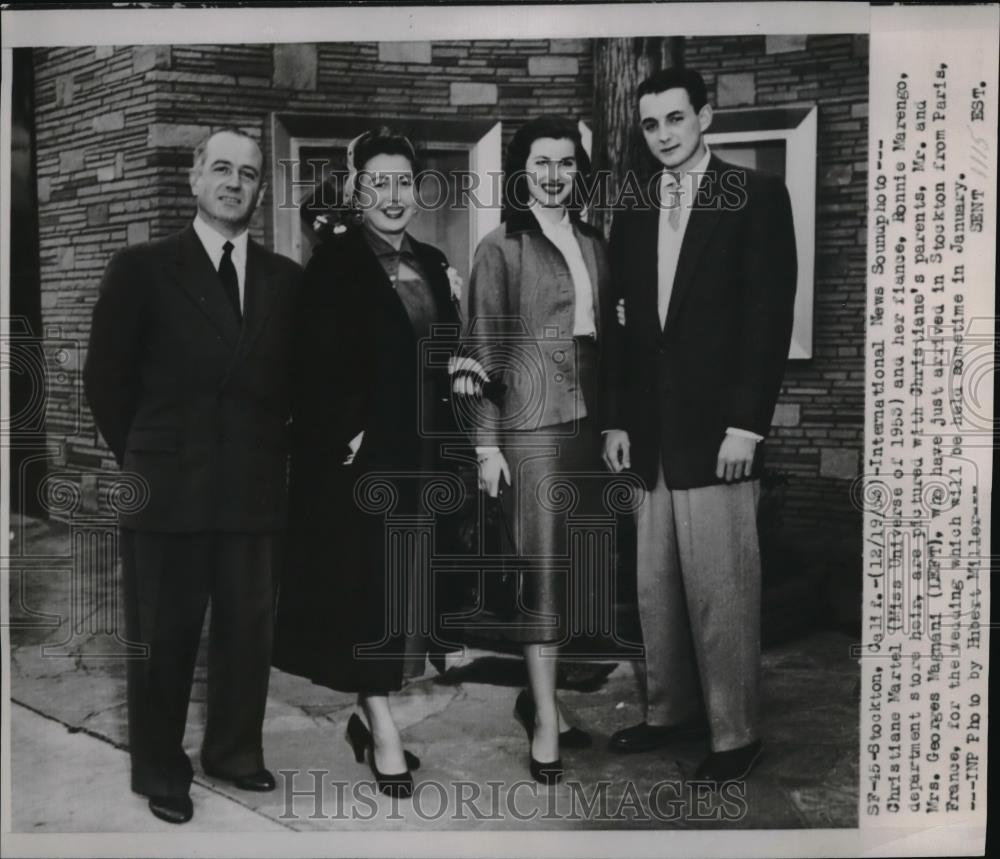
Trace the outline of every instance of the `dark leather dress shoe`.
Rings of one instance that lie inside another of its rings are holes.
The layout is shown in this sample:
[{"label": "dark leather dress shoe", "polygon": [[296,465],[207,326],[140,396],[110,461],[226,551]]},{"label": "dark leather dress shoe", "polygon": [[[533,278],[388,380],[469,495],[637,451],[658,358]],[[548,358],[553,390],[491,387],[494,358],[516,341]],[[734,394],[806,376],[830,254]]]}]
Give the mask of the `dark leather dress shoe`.
[{"label": "dark leather dress shoe", "polygon": [[610,739],[609,748],[612,752],[623,753],[642,752],[661,748],[673,742],[703,739],[708,735],[708,724],[703,718],[668,726],[658,726],[650,725],[645,722],[615,732]]},{"label": "dark leather dress shoe", "polygon": [[740,781],[746,779],[759,760],[762,754],[762,743],[758,740],[746,745],[735,749],[710,753],[701,763],[695,773],[694,780],[712,782],[720,784],[733,781]]},{"label": "dark leather dress shoe", "polygon": [[258,792],[266,792],[274,790],[276,786],[275,778],[269,770],[263,768],[253,773],[235,777],[221,774],[206,770],[206,774],[213,778],[228,782],[240,790]]},{"label": "dark leather dress shoe", "polygon": [[188,822],[193,817],[193,804],[189,795],[173,796],[156,796],[150,797],[148,803],[150,811],[158,818],[168,823],[181,824]]}]

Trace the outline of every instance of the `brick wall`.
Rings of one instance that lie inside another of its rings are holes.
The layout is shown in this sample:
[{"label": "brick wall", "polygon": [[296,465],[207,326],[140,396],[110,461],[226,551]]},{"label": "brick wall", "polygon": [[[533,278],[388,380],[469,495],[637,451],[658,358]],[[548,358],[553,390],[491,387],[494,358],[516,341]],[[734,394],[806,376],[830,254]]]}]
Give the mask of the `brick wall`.
[{"label": "brick wall", "polygon": [[864,393],[864,328],[866,292],[868,42],[866,36],[831,35],[827,36],[771,36],[692,38],[685,42],[685,62],[705,75],[712,103],[718,107],[779,106],[812,103],[818,105],[816,251],[813,358],[789,363],[768,449],[768,467],[787,476],[783,517],[787,527],[834,539],[860,540],[861,515],[850,502],[849,489],[858,472],[863,443]]},{"label": "brick wall", "polygon": [[[107,258],[120,247],[171,233],[190,220],[192,203],[186,177],[192,147],[212,126],[237,125],[258,135],[270,162],[270,116],[272,111],[405,118],[496,119],[504,122],[505,140],[527,118],[547,111],[589,120],[592,95],[591,43],[585,40],[473,41],[296,45],[198,45],[39,49],[35,51],[38,175],[43,319],[48,341],[85,342],[98,283]],[[687,63],[705,73],[714,103],[721,107],[818,103],[819,129],[814,358],[789,365],[768,465],[788,476],[786,515],[790,527],[833,534],[858,534],[860,517],[850,504],[847,490],[856,472],[862,443],[865,276],[867,41],[857,36],[689,38],[686,49]],[[58,459],[68,472],[81,470],[84,505],[93,510],[114,473],[80,394],[79,371],[82,349],[60,349],[60,373],[52,375],[47,415],[49,439],[62,448]],[[266,198],[253,227],[255,239],[269,241],[271,206]]]}]

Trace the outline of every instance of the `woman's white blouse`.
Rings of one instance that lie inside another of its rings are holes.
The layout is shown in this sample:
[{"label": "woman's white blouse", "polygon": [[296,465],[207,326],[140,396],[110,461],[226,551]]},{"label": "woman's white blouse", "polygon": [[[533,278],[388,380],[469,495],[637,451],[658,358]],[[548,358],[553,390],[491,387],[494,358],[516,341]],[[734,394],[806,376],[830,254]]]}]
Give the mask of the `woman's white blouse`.
[{"label": "woman's white blouse", "polygon": [[555,245],[566,261],[573,284],[575,294],[573,336],[578,337],[587,336],[596,337],[596,331],[593,286],[578,242],[573,231],[572,223],[567,212],[559,223],[552,223],[543,217],[539,217],[533,205],[532,210],[545,236]]}]

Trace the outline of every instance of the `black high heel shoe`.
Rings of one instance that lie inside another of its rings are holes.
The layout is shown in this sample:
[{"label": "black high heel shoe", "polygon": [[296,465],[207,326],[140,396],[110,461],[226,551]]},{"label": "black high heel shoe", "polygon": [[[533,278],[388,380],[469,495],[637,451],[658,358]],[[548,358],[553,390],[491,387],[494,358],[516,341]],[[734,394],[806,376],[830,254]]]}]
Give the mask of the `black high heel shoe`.
[{"label": "black high heel shoe", "polygon": [[560,783],[562,779],[563,773],[561,758],[557,758],[555,761],[543,763],[537,760],[529,754],[529,772],[536,782],[549,786],[555,785]]},{"label": "black high heel shoe", "polygon": [[[535,708],[533,698],[528,690],[523,690],[517,697],[515,707],[515,714],[524,727],[528,735],[529,742],[532,738],[534,726]],[[572,726],[566,730],[559,733],[560,748],[581,749],[592,747],[593,741],[591,734],[575,726]]]},{"label": "black high heel shoe", "polygon": [[[519,694],[515,704],[515,716],[522,724],[526,732],[529,742],[529,772],[536,781],[545,785],[555,785],[561,781],[563,773],[561,757],[552,762],[541,762],[534,758],[530,751],[530,744],[533,738],[535,709],[533,701],[526,689]],[[560,743],[562,739],[562,733],[560,733]]]},{"label": "black high heel shoe", "polygon": [[392,774],[382,773],[375,765],[373,738],[371,733],[357,714],[352,714],[347,724],[347,738],[354,752],[356,762],[365,763],[366,750],[369,754],[368,764],[375,778],[377,786],[380,792],[394,798],[409,798],[413,791],[412,771],[420,768],[420,759],[409,751],[404,750],[404,757],[407,767],[405,772]]}]

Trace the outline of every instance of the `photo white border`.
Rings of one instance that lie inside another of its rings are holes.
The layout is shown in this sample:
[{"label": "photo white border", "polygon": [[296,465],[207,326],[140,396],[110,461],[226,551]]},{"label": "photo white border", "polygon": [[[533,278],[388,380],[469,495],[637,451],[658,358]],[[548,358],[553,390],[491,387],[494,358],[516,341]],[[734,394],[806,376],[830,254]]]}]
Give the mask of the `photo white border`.
[{"label": "photo white border", "polygon": [[[689,36],[719,35],[868,33],[871,10],[866,2],[669,3],[578,5],[417,6],[381,7],[282,7],[280,16],[267,14],[267,8],[183,9],[130,9],[71,11],[5,11],[1,48],[121,44],[249,43],[440,40],[477,38],[502,39],[527,39],[540,37],[585,38],[679,34]],[[317,38],[326,29],[330,38]]]},{"label": "photo white border", "polygon": [[[677,33],[690,36],[869,33],[872,11],[867,3],[664,3],[638,4],[461,7],[283,8],[279,17],[261,8],[226,9],[2,10],[2,115],[0,119],[0,176],[10,175],[10,50],[17,47],[128,44],[438,40],[478,38],[593,38]],[[0,758],[3,826],[0,849],[4,856],[174,856],[178,855],[301,856],[468,856],[543,855],[556,857],[689,855],[693,857],[731,855],[762,857],[821,855],[969,855],[981,852],[986,829],[939,825],[910,829],[692,831],[688,830],[557,832],[357,832],[232,835],[195,833],[50,835],[9,832],[11,805],[10,765],[9,670],[0,672],[2,751]],[[9,237],[5,229],[0,240],[0,307],[9,307]],[[882,10],[881,20],[906,18],[906,28],[919,27],[920,6]],[[0,603],[0,650],[9,655],[8,602],[5,597]],[[1,181],[0,224],[10,224],[10,183]],[[0,533],[9,534],[9,499],[6,490],[0,503]],[[2,417],[9,415],[8,387],[3,385]],[[0,588],[8,594],[8,569],[0,569]],[[2,445],[0,467],[9,475],[6,443]],[[6,350],[6,330],[0,336]]]}]

